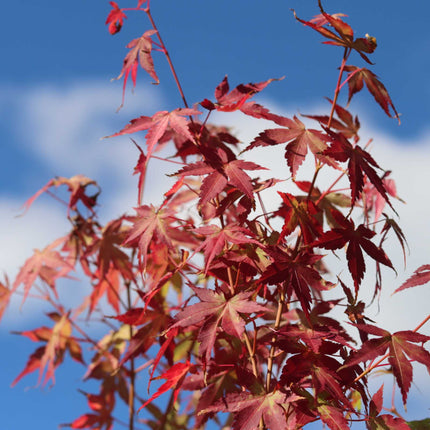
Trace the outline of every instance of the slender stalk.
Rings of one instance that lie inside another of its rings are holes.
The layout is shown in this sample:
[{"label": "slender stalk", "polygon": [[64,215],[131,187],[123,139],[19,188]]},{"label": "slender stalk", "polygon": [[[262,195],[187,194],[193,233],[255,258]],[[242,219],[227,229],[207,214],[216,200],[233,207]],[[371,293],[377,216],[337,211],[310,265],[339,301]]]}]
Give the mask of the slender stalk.
[{"label": "slender stalk", "polygon": [[310,188],[308,192],[307,199],[308,200],[310,200],[311,195],[315,185],[316,180],[320,171],[322,167],[322,165],[319,161],[316,167],[315,172],[313,176]]},{"label": "slender stalk", "polygon": [[245,343],[249,354],[252,367],[254,376],[257,378],[258,378],[258,371],[255,358],[255,354],[254,349],[251,345],[247,332],[245,330],[244,335]]},{"label": "slender stalk", "polygon": [[[269,354],[267,371],[266,378],[266,392],[270,391],[271,378],[272,378],[273,363],[275,354],[275,343],[277,338],[274,334],[271,341],[271,346]],[[285,298],[284,291],[282,290],[279,296],[278,302],[278,306],[274,328],[275,332],[279,328],[281,320],[283,309],[283,305]]]},{"label": "slender stalk", "polygon": [[168,405],[167,403],[166,409],[161,419],[160,426],[160,430],[165,428],[167,422],[167,418],[169,413],[172,409],[174,405],[174,398],[175,392],[176,391],[172,390],[169,400]]},{"label": "slender stalk", "polygon": [[167,50],[166,46],[163,41],[151,13],[149,6],[143,11],[145,11],[150,21],[153,28],[157,33],[156,33],[164,54],[165,54],[167,60],[172,73],[185,107],[188,108],[189,106],[187,102],[186,98],[181,85],[175,69],[170,56]]},{"label": "slender stalk", "polygon": [[[130,360],[130,382],[128,403],[129,421],[129,430],[134,430],[135,403],[135,377],[136,377],[134,356]],[[132,309],[132,305],[130,287],[130,281],[126,281],[127,301],[127,309]],[[129,335],[131,340],[133,334],[133,330],[131,325],[129,325]]]},{"label": "slender stalk", "polygon": [[346,62],[349,56],[350,50],[351,49],[346,48],[345,49],[340,69],[338,79],[336,86],[330,114],[327,126],[328,129],[330,129],[332,120],[333,118],[335,108],[340,90],[340,86],[343,73]]}]

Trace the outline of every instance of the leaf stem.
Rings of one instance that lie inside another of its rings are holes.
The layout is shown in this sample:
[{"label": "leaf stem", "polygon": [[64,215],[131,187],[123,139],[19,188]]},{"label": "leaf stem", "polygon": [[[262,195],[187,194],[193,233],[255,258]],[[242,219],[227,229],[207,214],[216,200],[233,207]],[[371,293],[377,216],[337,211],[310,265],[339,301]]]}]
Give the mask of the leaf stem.
[{"label": "leaf stem", "polygon": [[350,53],[350,49],[349,48],[345,48],[345,49],[342,61],[340,68],[338,79],[336,86],[330,114],[329,119],[327,124],[327,128],[330,129],[332,120],[333,118],[335,108],[340,90],[340,86],[343,73],[345,65]]},{"label": "leaf stem", "polygon": [[[136,377],[134,356],[130,357],[130,384],[128,401],[129,423],[129,430],[134,430],[135,401],[135,377]],[[130,288],[130,281],[126,281],[125,286],[126,284],[127,298],[127,305],[128,311],[132,309],[131,295]],[[133,329],[131,325],[129,325],[129,335],[131,340],[133,334]]]},{"label": "leaf stem", "polygon": [[255,353],[253,347],[252,347],[247,333],[245,329],[244,336],[245,342],[250,358],[252,366],[254,376],[258,379],[258,371],[255,359]]},{"label": "leaf stem", "polygon": [[154,20],[151,13],[149,5],[146,9],[144,9],[150,21],[153,28],[157,33],[157,37],[163,50],[163,52],[167,60],[173,76],[178,89],[182,99],[185,107],[189,108],[186,98],[181,85],[175,69],[168,51],[162,39]]},{"label": "leaf stem", "polygon": [[[275,343],[277,338],[275,334],[273,334],[271,342],[271,346],[269,354],[267,370],[266,379],[266,392],[269,393],[272,376],[273,364],[275,353]],[[281,320],[283,309],[283,303],[285,298],[283,288],[279,295],[278,304],[276,318],[274,328],[275,332],[279,328]]]}]

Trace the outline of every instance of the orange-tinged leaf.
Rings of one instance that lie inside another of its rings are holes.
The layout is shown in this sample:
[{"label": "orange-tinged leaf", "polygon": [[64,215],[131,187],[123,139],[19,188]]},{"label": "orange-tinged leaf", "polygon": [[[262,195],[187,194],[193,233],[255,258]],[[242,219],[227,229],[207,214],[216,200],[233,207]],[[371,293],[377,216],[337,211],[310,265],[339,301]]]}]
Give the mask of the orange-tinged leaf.
[{"label": "orange-tinged leaf", "polygon": [[68,212],[71,210],[75,211],[77,208],[77,204],[80,202],[93,213],[99,191],[92,195],[87,195],[87,187],[93,186],[98,188],[97,183],[83,175],[76,175],[70,178],[57,177],[51,180],[24,203],[24,207],[26,211],[38,197],[52,187],[58,187],[62,185],[67,185],[70,196],[68,207]]},{"label": "orange-tinged leaf", "polygon": [[72,331],[72,327],[68,314],[60,315],[56,313],[52,313],[48,315],[55,323],[52,328],[45,327],[41,327],[31,331],[27,331],[19,333],[29,338],[33,341],[42,341],[47,343],[43,346],[39,347],[30,357],[24,369],[12,383],[13,386],[24,376],[37,370],[39,370],[38,384],[43,383],[44,386],[50,379],[55,384],[55,370],[64,361],[64,352],[68,349],[73,359],[83,364],[83,361],[80,346],[75,339],[71,337]]},{"label": "orange-tinged leaf", "polygon": [[152,397],[143,404],[138,410],[139,411],[161,395],[166,392],[172,388],[174,388],[174,401],[176,402],[181,386],[185,377],[189,371],[193,371],[195,366],[187,360],[185,363],[177,363],[175,364],[165,372],[161,375],[153,379],[166,379],[166,382],[159,387],[156,393],[154,393]]},{"label": "orange-tinged leaf", "polygon": [[123,91],[122,102],[121,107],[124,103],[125,91],[129,75],[131,74],[133,85],[133,89],[136,85],[137,71],[139,64],[154,80],[157,85],[159,80],[154,68],[152,56],[152,47],[153,43],[151,36],[157,33],[156,30],[147,30],[142,36],[131,41],[126,47],[130,50],[124,60],[122,69],[120,75],[115,79],[119,79],[124,76]]},{"label": "orange-tinged leaf", "polygon": [[12,287],[12,293],[22,284],[24,284],[24,291],[23,302],[26,300],[31,288],[38,276],[46,282],[55,290],[55,282],[58,278],[65,277],[73,268],[68,261],[63,258],[59,252],[54,249],[63,244],[66,238],[63,237],[56,240],[41,251],[37,249],[34,252],[33,256],[27,259],[17,276]]},{"label": "orange-tinged leaf", "polygon": [[2,318],[4,313],[8,306],[12,292],[10,287],[8,278],[6,276],[5,278],[5,282],[0,282],[0,322]]}]

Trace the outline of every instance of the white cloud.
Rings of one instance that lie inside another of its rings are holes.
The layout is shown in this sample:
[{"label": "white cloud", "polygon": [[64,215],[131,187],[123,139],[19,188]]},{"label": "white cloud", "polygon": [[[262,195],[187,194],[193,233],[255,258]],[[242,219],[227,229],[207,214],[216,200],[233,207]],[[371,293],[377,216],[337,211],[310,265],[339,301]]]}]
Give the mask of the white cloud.
[{"label": "white cloud", "polygon": [[[129,210],[136,203],[136,178],[131,175],[138,153],[127,137],[99,141],[101,136],[115,132],[133,118],[143,113],[149,114],[160,109],[160,102],[150,89],[146,88],[142,97],[128,96],[125,109],[116,116],[115,108],[121,92],[111,86],[95,83],[67,85],[63,88],[48,86],[14,92],[14,104],[20,114],[15,119],[16,133],[26,147],[56,175],[66,176],[82,173],[99,180],[108,191],[103,200],[103,219],[108,219]],[[430,212],[430,203],[426,195],[426,188],[430,180],[430,159],[429,132],[423,133],[422,137],[413,142],[388,136],[379,130],[365,130],[366,134],[374,138],[372,153],[382,167],[393,170],[393,176],[396,180],[399,194],[408,204],[395,204],[400,216],[400,223],[408,239],[411,249],[407,273],[402,273],[402,258],[399,245],[394,241],[389,242],[387,252],[399,270],[398,279],[387,270],[382,312],[375,316],[387,329],[413,328],[426,314],[430,295],[428,287],[424,286],[390,297],[391,292],[397,287],[419,266],[430,261],[430,222],[428,216]],[[1,216],[3,220],[2,268],[10,273],[16,273],[17,266],[27,258],[32,247],[43,247],[55,232],[64,232],[64,220],[58,207],[51,203],[37,203],[24,217],[12,222],[12,217],[20,205],[28,196],[18,196],[14,199],[3,200]],[[213,119],[233,127],[243,142],[248,143],[264,128],[274,127],[273,123],[249,118],[240,113],[230,114],[219,114]],[[247,153],[246,157],[273,170],[268,174],[287,179],[291,175],[284,161],[281,146],[268,149],[257,149]],[[167,189],[162,162],[157,162],[149,173],[146,194],[147,202],[157,199],[160,189]],[[265,103],[275,112],[291,115],[296,112],[269,103]],[[276,192],[267,198],[273,201],[271,209],[277,207]],[[321,111],[321,106],[307,108],[306,112]],[[301,170],[309,181],[309,165]],[[323,174],[318,180],[329,181]],[[282,183],[280,187],[289,187],[288,183]],[[373,283],[369,280],[369,290],[373,288]],[[261,176],[268,175],[263,172],[255,172]]]},{"label": "white cloud", "polygon": [[[104,84],[88,83],[65,86],[61,88],[50,86],[34,88],[28,91],[10,90],[2,93],[0,104],[12,104],[12,124],[16,136],[39,162],[43,162],[52,175],[70,176],[79,173],[92,177],[100,182],[105,190],[102,200],[102,219],[107,220],[131,209],[136,203],[136,178],[131,175],[138,153],[128,138],[124,137],[100,141],[100,137],[117,131],[132,118],[162,109],[160,102],[148,88],[144,89],[142,96],[128,96],[125,109],[119,115],[115,114],[116,103],[120,100],[120,91]],[[387,243],[386,250],[399,272],[398,278],[389,270],[384,271],[384,290],[381,300],[381,312],[375,304],[369,315],[387,330],[413,329],[427,314],[430,297],[430,286],[422,286],[393,296],[389,295],[419,266],[430,262],[430,202],[427,189],[430,179],[430,144],[430,132],[424,132],[421,138],[411,141],[387,136],[381,130],[366,130],[367,135],[374,138],[372,153],[383,168],[392,170],[400,195],[408,204],[396,204],[401,226],[408,239],[411,250],[407,271],[403,273],[401,249],[394,239]],[[0,270],[6,271],[12,279],[34,248],[42,248],[55,238],[64,234],[68,229],[63,207],[48,198],[38,200],[23,217],[15,218],[28,195],[11,197],[7,198],[0,193],[0,235],[2,242],[0,253]],[[216,115],[216,122],[232,126],[243,142],[248,143],[264,129],[274,127],[273,123],[254,119],[236,113]],[[282,146],[248,152],[247,158],[271,169],[270,173],[254,172],[262,177],[269,175],[287,179],[290,173],[284,161]],[[36,318],[42,310],[39,303],[26,304],[22,312],[19,311],[20,301],[18,297],[9,311],[1,327],[20,329],[31,318]],[[156,161],[148,174],[148,185],[145,191],[145,201],[159,202],[160,189],[164,191],[168,189],[163,163]],[[420,365],[416,384],[424,393],[424,397],[413,387],[411,391],[416,403],[427,395],[429,384],[420,384],[421,378],[428,378]],[[297,112],[265,102],[275,112],[290,116]],[[276,191],[266,197],[268,210],[278,206]],[[309,180],[312,162],[300,169],[302,178]],[[366,278],[369,292],[373,291],[373,282],[370,273]],[[321,106],[307,108],[306,112],[321,112]],[[289,189],[289,181],[279,185],[278,189]],[[331,180],[324,173],[319,179],[326,183]],[[425,326],[420,332],[430,334],[429,327]],[[345,321],[345,316],[341,313],[336,316]],[[43,184],[35,184],[35,191]],[[80,288],[78,282],[72,288]],[[379,381],[374,383],[377,388]]]}]

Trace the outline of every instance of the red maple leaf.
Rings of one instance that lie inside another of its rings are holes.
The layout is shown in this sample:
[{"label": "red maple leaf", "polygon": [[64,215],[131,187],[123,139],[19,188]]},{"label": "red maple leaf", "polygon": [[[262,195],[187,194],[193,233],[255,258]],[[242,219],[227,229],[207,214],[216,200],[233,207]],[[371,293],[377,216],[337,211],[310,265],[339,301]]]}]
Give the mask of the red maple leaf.
[{"label": "red maple leaf", "polygon": [[176,402],[182,384],[188,372],[194,372],[196,367],[187,360],[185,363],[177,363],[175,364],[165,372],[161,375],[152,379],[166,379],[166,382],[160,386],[154,395],[141,406],[138,410],[139,411],[161,395],[169,390],[169,389],[174,388],[174,401]]},{"label": "red maple leaf", "polygon": [[278,242],[279,243],[285,236],[291,234],[299,225],[304,242],[306,245],[315,240],[315,238],[322,234],[322,225],[317,221],[316,216],[319,212],[318,207],[310,200],[298,201],[296,197],[288,193],[278,192],[284,203],[275,214],[283,217],[284,223]]},{"label": "red maple leaf", "polygon": [[[261,91],[269,84],[273,81],[278,79],[270,79],[264,82],[256,83],[241,84],[232,90],[230,91],[227,75],[225,76],[222,82],[215,88],[215,97],[217,101],[215,104],[206,99],[200,103],[202,106],[210,110],[216,109],[217,111],[230,112],[238,110],[242,110],[242,108],[249,98]],[[244,109],[244,113],[250,114],[248,113],[253,109],[249,106]]]},{"label": "red maple leaf", "polygon": [[230,224],[222,228],[215,225],[208,225],[195,229],[194,232],[205,237],[204,242],[195,249],[194,253],[198,252],[204,248],[205,262],[205,273],[208,269],[213,259],[223,251],[228,243],[241,244],[246,244],[253,243],[259,246],[259,242],[252,238],[252,232],[241,226],[233,224]]},{"label": "red maple leaf", "polygon": [[132,267],[129,256],[118,247],[123,243],[128,230],[122,225],[123,219],[122,217],[111,221],[102,229],[102,235],[93,242],[86,252],[87,257],[96,253],[97,255],[97,268],[95,276],[99,279],[103,279],[110,270],[114,269],[120,272],[123,278],[131,280],[133,278]]},{"label": "red maple leaf", "polygon": [[369,430],[387,429],[398,430],[409,430],[412,428],[401,418],[395,417],[391,415],[387,414],[380,414],[383,407],[383,384],[378,391],[374,394],[369,404],[369,416],[367,420]]},{"label": "red maple leaf", "polygon": [[295,177],[299,168],[305,159],[309,148],[318,160],[324,163],[336,168],[337,164],[333,159],[326,155],[327,146],[326,142],[330,141],[330,138],[323,132],[313,129],[307,129],[303,123],[296,116],[292,119],[284,118],[277,123],[287,128],[266,129],[245,149],[248,150],[258,146],[265,146],[276,145],[289,142],[285,148],[285,157],[290,168],[291,174]]},{"label": "red maple leaf", "polygon": [[150,206],[145,205],[134,209],[138,212],[131,230],[123,245],[131,243],[137,240],[140,253],[145,265],[149,246],[152,240],[156,239],[161,242],[166,244],[172,248],[174,247],[171,236],[175,234],[175,228],[170,226],[170,225],[173,220],[173,213],[169,208],[157,209],[152,205]]},{"label": "red maple leaf", "polygon": [[66,237],[61,237],[42,250],[35,249],[32,257],[28,258],[17,275],[12,287],[12,293],[22,284],[24,284],[24,290],[23,303],[26,299],[32,286],[38,277],[39,277],[51,287],[55,291],[55,282],[58,278],[65,277],[74,268],[55,248],[64,243]]},{"label": "red maple leaf", "polygon": [[97,305],[100,299],[105,295],[109,303],[117,313],[119,312],[120,302],[120,273],[111,263],[108,270],[102,277],[99,277],[97,281],[93,286],[93,290],[90,296],[89,315],[93,312]]},{"label": "red maple leaf", "polygon": [[122,102],[121,106],[123,106],[124,102],[125,91],[129,75],[131,74],[134,89],[136,85],[137,72],[139,64],[154,80],[157,85],[159,83],[159,79],[155,71],[153,60],[151,55],[153,42],[151,38],[157,31],[155,30],[147,30],[142,36],[131,41],[127,46],[130,50],[124,60],[122,69],[120,75],[115,79],[119,79],[124,75],[123,91]]},{"label": "red maple leaf", "polygon": [[330,289],[332,285],[322,279],[319,273],[312,266],[323,257],[307,252],[301,252],[296,255],[292,255],[288,252],[278,247],[274,247],[265,249],[271,257],[273,261],[266,269],[258,281],[259,284],[266,284],[273,285],[285,282],[287,294],[290,295],[294,292],[299,300],[305,313],[309,315],[310,306],[312,299],[310,289],[317,291]]},{"label": "red maple leaf", "polygon": [[98,187],[96,182],[82,175],[76,175],[70,178],[58,177],[52,179],[25,202],[24,207],[26,211],[38,197],[52,187],[58,187],[61,185],[67,185],[70,196],[68,207],[68,211],[72,210],[77,211],[77,204],[80,202],[93,213],[99,191],[99,190],[93,195],[87,195],[87,187],[94,185],[97,189]]},{"label": "red maple leaf", "polygon": [[2,318],[4,313],[7,308],[8,307],[11,296],[12,291],[10,286],[8,277],[6,275],[4,283],[0,281],[0,322]]},{"label": "red maple leaf", "polygon": [[147,160],[152,153],[155,146],[164,134],[169,126],[176,132],[190,140],[194,140],[193,136],[189,130],[188,126],[189,122],[184,116],[197,115],[202,113],[197,110],[186,108],[178,108],[170,112],[166,111],[158,111],[151,117],[143,116],[134,119],[120,131],[108,137],[114,137],[122,135],[135,133],[139,131],[148,130],[146,137],[146,142],[148,150],[146,157]]},{"label": "red maple leaf", "polygon": [[324,233],[314,242],[309,245],[331,250],[343,248],[347,244],[346,256],[348,261],[348,267],[354,281],[354,283],[357,291],[363,278],[366,266],[364,260],[362,249],[371,257],[378,262],[387,266],[393,269],[392,263],[382,249],[369,240],[377,234],[361,224],[356,228],[354,222],[346,218],[338,211],[332,209],[332,215],[340,226]]},{"label": "red maple leaf", "polygon": [[362,191],[364,186],[364,175],[366,175],[370,182],[374,185],[376,189],[384,198],[392,208],[383,182],[373,167],[380,168],[379,166],[369,153],[363,149],[358,145],[354,146],[340,133],[336,133],[326,129],[332,141],[330,148],[326,149],[324,154],[329,156],[340,162],[344,162],[348,161],[348,169],[347,173],[350,182],[352,203],[354,203]]},{"label": "red maple leaf", "polygon": [[401,291],[405,289],[425,284],[429,282],[430,282],[430,265],[422,265],[417,269],[411,277],[398,288],[395,290],[393,294]]},{"label": "red maple leaf", "polygon": [[320,415],[321,421],[326,424],[332,430],[350,430],[347,420],[344,415],[344,410],[331,405],[323,403],[318,405],[317,409]]},{"label": "red maple leaf", "polygon": [[[355,66],[345,66],[344,71],[349,72],[348,81],[349,91],[348,102],[350,101],[354,94],[359,92],[363,87],[363,81],[365,84],[369,91],[377,102],[388,116],[392,118],[397,118],[400,124],[400,119],[391,99],[388,92],[385,87],[375,74],[366,68],[359,68]],[[390,109],[391,108],[394,114],[391,114]]]},{"label": "red maple leaf", "polygon": [[[370,181],[367,180],[364,186],[362,195],[362,199],[367,211],[374,210],[374,222],[378,221],[383,211],[387,201]],[[396,185],[394,180],[389,178],[388,177],[391,172],[389,171],[383,175],[382,182],[387,194],[393,197],[398,198],[397,194]]]},{"label": "red maple leaf", "polygon": [[[354,40],[354,32],[350,26],[339,18],[340,14],[328,15],[323,9],[320,2],[321,15],[309,21],[302,20],[295,15],[296,19],[303,24],[310,27],[322,35],[329,40],[322,43],[348,48],[356,50],[359,54],[367,63],[372,64],[365,54],[373,53],[377,46],[375,38],[368,36],[365,38],[358,38]],[[334,29],[336,33],[323,26],[330,25],[330,27]]]},{"label": "red maple leaf", "polygon": [[121,29],[123,24],[123,19],[128,17],[124,14],[123,9],[119,8],[116,2],[112,1],[109,2],[113,9],[109,13],[105,23],[106,25],[109,24],[108,28],[111,35],[118,33]]},{"label": "red maple leaf", "polygon": [[203,181],[200,191],[199,205],[202,206],[214,198],[223,191],[229,182],[252,200],[254,191],[251,178],[243,170],[260,170],[265,168],[260,166],[255,163],[236,159],[233,154],[220,148],[212,149],[210,151],[206,148],[201,148],[206,160],[189,164],[182,169],[175,173],[175,175],[188,176],[193,176],[208,175]]},{"label": "red maple leaf", "polygon": [[63,425],[76,429],[111,430],[113,427],[113,418],[111,414],[115,405],[115,398],[113,392],[106,389],[104,389],[101,394],[95,394],[83,393],[87,398],[88,405],[93,412],[84,414],[74,420],[72,423]]},{"label": "red maple leaf", "polygon": [[52,328],[45,327],[41,327],[34,330],[17,333],[27,337],[33,341],[42,341],[47,343],[43,346],[39,347],[30,357],[24,369],[15,379],[12,383],[12,387],[24,376],[39,369],[39,374],[38,383],[42,383],[42,377],[44,385],[50,380],[55,381],[55,370],[63,361],[65,352],[67,349],[74,360],[84,364],[79,343],[71,336],[72,330],[72,326],[68,314],[60,315],[56,313],[52,313],[48,315],[55,323]]},{"label": "red maple leaf", "polygon": [[247,392],[235,393],[228,393],[225,398],[220,399],[213,405],[199,412],[201,414],[211,412],[234,412],[234,420],[232,430],[254,430],[258,428],[262,418],[266,427],[271,429],[282,430],[286,430],[295,427],[294,417],[289,424],[286,409],[288,404],[301,397],[293,394],[288,395],[278,390],[266,394],[258,395]]},{"label": "red maple leaf", "polygon": [[358,351],[354,352],[346,362],[344,366],[351,366],[364,361],[373,360],[379,356],[384,355],[388,348],[388,361],[391,366],[398,385],[401,391],[404,404],[406,403],[408,393],[412,380],[413,370],[411,364],[406,356],[425,365],[430,374],[430,353],[421,346],[418,346],[413,343],[423,343],[429,341],[430,337],[411,331],[401,331],[391,334],[387,331],[376,326],[365,324],[356,324],[358,329],[379,337],[374,339],[367,340]]},{"label": "red maple leaf", "polygon": [[[347,139],[354,138],[354,142],[358,142],[359,138],[358,133],[360,126],[358,116],[353,117],[349,111],[337,104],[335,106],[335,112],[338,118],[332,117],[330,122],[330,116],[326,115],[301,115],[307,118],[313,119],[317,121],[322,125],[326,126],[330,123],[330,128],[336,130],[344,135]],[[329,103],[332,104],[332,99],[326,98]]]},{"label": "red maple leaf", "polygon": [[199,350],[203,358],[204,364],[209,361],[211,352],[215,341],[219,326],[228,334],[237,338],[241,339],[245,329],[246,320],[239,314],[247,314],[267,311],[265,307],[249,299],[254,292],[241,292],[231,297],[223,292],[199,288],[189,285],[200,300],[200,303],[188,306],[182,311],[177,314],[175,318],[176,322],[169,328],[172,329],[179,327],[187,328],[193,325],[198,325],[200,328],[198,339],[201,342]]}]

